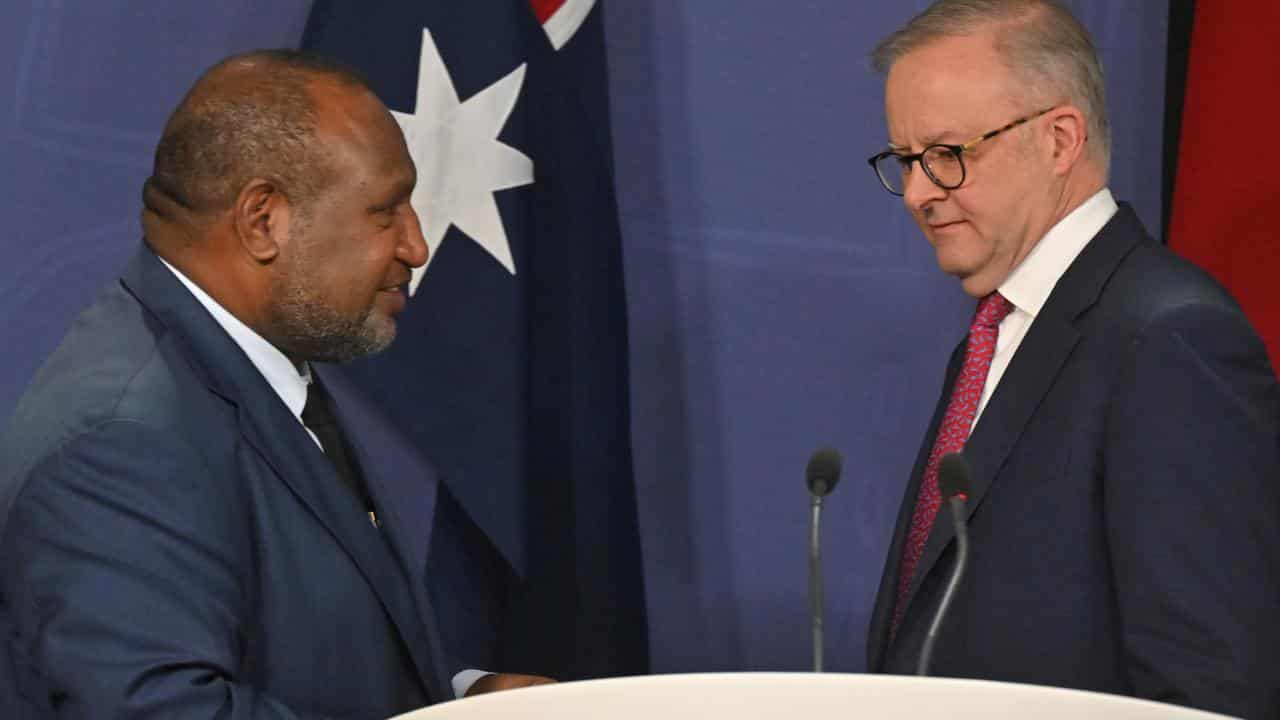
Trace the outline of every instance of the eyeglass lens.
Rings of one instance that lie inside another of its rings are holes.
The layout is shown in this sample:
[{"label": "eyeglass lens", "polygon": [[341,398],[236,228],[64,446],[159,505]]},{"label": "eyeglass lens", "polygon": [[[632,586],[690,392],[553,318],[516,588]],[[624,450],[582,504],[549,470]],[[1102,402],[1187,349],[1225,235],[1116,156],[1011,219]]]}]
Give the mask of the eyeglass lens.
[{"label": "eyeglass lens", "polygon": [[[920,161],[925,164],[929,173],[937,184],[949,189],[957,188],[964,180],[964,167],[959,156],[949,148],[939,145],[927,147]],[[912,163],[904,160],[900,156],[892,154],[881,157],[877,163],[877,172],[892,192],[902,195],[906,186],[906,181],[912,169]]]}]

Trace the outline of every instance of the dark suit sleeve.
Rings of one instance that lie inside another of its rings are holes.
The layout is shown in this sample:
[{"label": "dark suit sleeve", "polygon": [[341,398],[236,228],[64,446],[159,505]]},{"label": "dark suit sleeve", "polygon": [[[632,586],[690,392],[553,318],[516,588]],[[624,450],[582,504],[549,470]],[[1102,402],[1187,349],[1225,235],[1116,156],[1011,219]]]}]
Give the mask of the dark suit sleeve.
[{"label": "dark suit sleeve", "polygon": [[1103,500],[1130,680],[1137,695],[1252,718],[1280,715],[1280,596],[1280,406],[1275,376],[1260,342],[1239,313],[1222,306],[1195,303],[1166,313],[1146,328],[1127,356],[1128,367],[1112,401],[1106,432]]},{"label": "dark suit sleeve", "polygon": [[196,451],[168,432],[117,419],[76,438],[33,470],[9,514],[3,541],[2,583],[12,627],[9,649],[24,700],[34,706],[53,706],[59,718],[293,718],[299,716],[279,702],[236,680],[251,592],[241,580],[250,533],[232,498],[234,484],[213,476]]},{"label": "dark suit sleeve", "polygon": [[473,669],[494,672],[506,670],[499,652],[502,617],[509,572],[505,564],[486,536],[471,520],[463,507],[442,483],[436,505],[426,582],[433,606],[441,620],[440,626],[451,677],[459,671]]}]

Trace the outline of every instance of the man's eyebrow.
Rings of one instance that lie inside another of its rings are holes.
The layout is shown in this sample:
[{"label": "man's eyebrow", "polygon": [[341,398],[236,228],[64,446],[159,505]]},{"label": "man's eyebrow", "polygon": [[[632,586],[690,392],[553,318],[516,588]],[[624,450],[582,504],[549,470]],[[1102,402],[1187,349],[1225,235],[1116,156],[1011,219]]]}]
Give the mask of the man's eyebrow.
[{"label": "man's eyebrow", "polygon": [[930,134],[924,137],[921,142],[926,146],[942,143],[947,139],[956,137],[959,135],[952,131],[943,131]]},{"label": "man's eyebrow", "polygon": [[415,172],[400,179],[396,182],[393,189],[398,198],[402,198],[407,197],[411,194],[415,187],[417,178]]},{"label": "man's eyebrow", "polygon": [[[942,131],[944,132],[933,133],[922,138],[921,143],[922,147],[927,147],[931,145],[938,144],[949,137],[954,137],[956,134],[950,131]],[[910,153],[910,147],[906,145],[900,145],[891,142],[887,144],[887,149],[893,152],[906,153]]]},{"label": "man's eyebrow", "polygon": [[409,198],[416,184],[416,175],[410,175],[398,179],[394,182],[389,191],[389,195],[386,201],[379,205],[377,209],[388,209],[400,203]]}]

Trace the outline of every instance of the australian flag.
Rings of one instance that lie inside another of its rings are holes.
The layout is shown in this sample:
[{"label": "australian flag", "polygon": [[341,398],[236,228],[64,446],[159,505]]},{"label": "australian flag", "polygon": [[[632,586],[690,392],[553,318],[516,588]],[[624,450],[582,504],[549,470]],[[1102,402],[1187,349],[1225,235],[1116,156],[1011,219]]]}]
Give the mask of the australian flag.
[{"label": "australian flag", "polygon": [[627,333],[619,228],[614,192],[601,7],[593,0],[316,0],[304,34],[303,48],[345,62],[360,71],[401,123],[420,179],[413,200],[432,256],[423,272],[415,274],[410,301],[391,350],[352,366],[349,374],[432,464],[444,483],[513,569],[500,635],[502,667],[484,669],[540,673],[566,679],[645,673],[648,661],[643,585],[629,435]]}]

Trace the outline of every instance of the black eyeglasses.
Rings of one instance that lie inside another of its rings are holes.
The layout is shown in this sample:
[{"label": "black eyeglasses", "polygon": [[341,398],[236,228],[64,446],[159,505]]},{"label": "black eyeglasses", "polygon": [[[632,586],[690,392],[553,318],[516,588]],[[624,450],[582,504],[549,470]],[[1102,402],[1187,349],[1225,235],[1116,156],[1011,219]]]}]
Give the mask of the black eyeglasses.
[{"label": "black eyeglasses", "polygon": [[966,179],[966,169],[962,158],[963,154],[982,142],[1041,116],[1054,109],[1056,105],[1013,121],[1002,127],[983,134],[968,142],[956,145],[939,143],[927,146],[922,152],[914,154],[903,154],[889,149],[867,159],[885,189],[895,196],[902,196],[905,191],[906,182],[913,163],[918,161],[926,174],[935,185],[946,190],[953,190],[960,187]]}]

